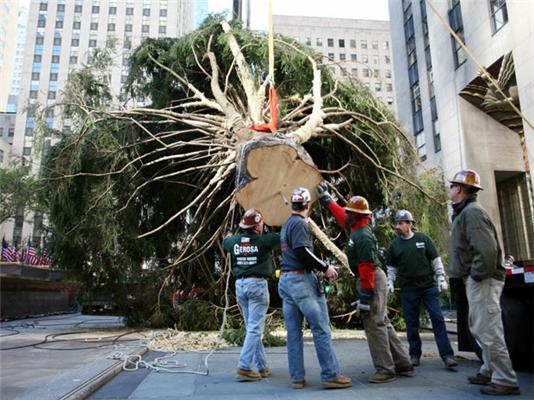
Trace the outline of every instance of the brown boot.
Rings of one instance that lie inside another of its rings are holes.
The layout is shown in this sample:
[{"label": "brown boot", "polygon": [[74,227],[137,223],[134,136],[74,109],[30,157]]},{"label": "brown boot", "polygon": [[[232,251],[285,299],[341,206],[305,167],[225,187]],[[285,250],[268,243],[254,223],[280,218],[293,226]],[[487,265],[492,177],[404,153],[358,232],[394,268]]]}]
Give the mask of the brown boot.
[{"label": "brown boot", "polygon": [[479,372],[476,375],[468,377],[468,381],[470,384],[485,385],[489,384],[491,381],[491,377],[484,375]]},{"label": "brown boot", "polygon": [[415,370],[413,366],[409,365],[408,366],[400,367],[395,369],[396,374],[399,375],[408,377],[412,377],[414,376],[414,372]]},{"label": "brown boot", "polygon": [[385,372],[376,372],[376,373],[369,377],[368,380],[371,383],[385,383],[390,382],[396,380],[396,376],[393,374]]},{"label": "brown boot", "polygon": [[322,383],[325,388],[330,389],[343,388],[347,388],[352,386],[352,382],[350,377],[347,377],[343,375],[338,375],[335,379],[328,381],[323,381]]},{"label": "brown boot", "polygon": [[271,369],[267,367],[264,368],[258,371],[261,377],[263,378],[267,378],[269,377],[271,373]]},{"label": "brown boot", "polygon": [[301,381],[296,381],[292,382],[292,388],[295,389],[303,389],[306,383],[306,380],[299,380]]},{"label": "brown boot", "polygon": [[243,382],[246,381],[256,381],[261,380],[261,376],[258,372],[251,370],[246,370],[238,368],[237,367],[236,375],[236,379]]},{"label": "brown boot", "polygon": [[519,387],[515,386],[506,386],[494,383],[490,383],[490,384],[486,386],[481,388],[480,390],[482,394],[491,395],[501,396],[510,395],[520,395]]}]

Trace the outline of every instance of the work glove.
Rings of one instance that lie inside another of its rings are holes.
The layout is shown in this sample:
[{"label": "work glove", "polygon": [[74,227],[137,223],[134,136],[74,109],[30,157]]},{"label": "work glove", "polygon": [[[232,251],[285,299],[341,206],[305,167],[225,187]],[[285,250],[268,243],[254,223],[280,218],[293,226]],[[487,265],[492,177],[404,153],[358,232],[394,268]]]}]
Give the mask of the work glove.
[{"label": "work glove", "polygon": [[359,294],[359,299],[356,304],[361,316],[365,316],[369,315],[371,306],[371,303],[373,295],[373,291],[368,289],[361,288]]},{"label": "work glove", "polygon": [[440,292],[448,290],[448,285],[446,280],[445,275],[438,275],[437,278],[438,287],[438,291]]},{"label": "work glove", "polygon": [[388,292],[393,293],[394,293],[394,282],[396,278],[397,270],[397,268],[389,266],[387,268],[387,286]]},{"label": "work glove", "polygon": [[328,191],[327,183],[323,182],[318,185],[317,184],[316,191],[317,195],[322,206],[326,206],[334,200]]}]

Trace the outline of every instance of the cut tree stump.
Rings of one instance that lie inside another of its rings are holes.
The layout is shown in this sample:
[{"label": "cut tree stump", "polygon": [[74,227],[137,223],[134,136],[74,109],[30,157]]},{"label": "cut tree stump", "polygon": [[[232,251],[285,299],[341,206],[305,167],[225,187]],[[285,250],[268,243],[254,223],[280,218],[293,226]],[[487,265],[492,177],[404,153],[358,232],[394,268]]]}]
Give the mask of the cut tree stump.
[{"label": "cut tree stump", "polygon": [[273,226],[281,226],[290,215],[291,211],[289,202],[292,190],[298,187],[304,187],[310,190],[312,201],[316,201],[315,187],[323,180],[311,158],[303,147],[291,140],[279,136],[275,136],[269,135],[259,135],[256,139],[243,144],[239,154],[237,180],[236,184],[238,191],[236,198],[238,202],[244,209],[255,208],[263,214],[266,224]]}]

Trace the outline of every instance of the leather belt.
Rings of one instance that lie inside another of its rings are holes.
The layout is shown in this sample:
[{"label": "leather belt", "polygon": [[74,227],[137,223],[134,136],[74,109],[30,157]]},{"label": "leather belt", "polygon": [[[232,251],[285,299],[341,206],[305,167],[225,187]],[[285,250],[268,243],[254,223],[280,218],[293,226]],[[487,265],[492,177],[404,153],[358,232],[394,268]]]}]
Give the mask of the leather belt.
[{"label": "leather belt", "polygon": [[281,271],[281,275],[288,274],[306,274],[308,271],[305,269],[296,269],[298,270]]}]

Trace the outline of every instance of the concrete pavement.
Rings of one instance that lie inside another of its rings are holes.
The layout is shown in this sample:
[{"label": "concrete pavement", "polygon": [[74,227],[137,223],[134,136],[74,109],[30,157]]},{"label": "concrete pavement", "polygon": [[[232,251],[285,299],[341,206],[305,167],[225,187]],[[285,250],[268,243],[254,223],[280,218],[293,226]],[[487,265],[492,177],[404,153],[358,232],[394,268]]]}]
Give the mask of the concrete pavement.
[{"label": "concrete pavement", "polygon": [[[207,359],[209,372],[206,376],[206,360],[208,352],[177,352],[170,360],[182,365],[178,374],[142,369],[131,372],[121,372],[122,363],[109,357],[120,344],[122,353],[142,353],[146,350],[137,339],[144,335],[124,328],[120,318],[74,314],[3,322],[0,327],[0,398],[5,399],[76,399],[88,397],[92,399],[252,399],[356,399],[360,398],[413,400],[418,396],[430,396],[434,399],[488,399],[479,393],[479,387],[467,384],[467,376],[475,372],[480,364],[473,353],[460,353],[458,373],[445,370],[439,357],[431,334],[423,333],[423,358],[414,378],[399,377],[398,381],[378,385],[368,384],[367,379],[373,371],[368,348],[361,331],[336,331],[333,336],[343,338],[333,341],[343,373],[353,378],[354,387],[343,390],[323,390],[320,382],[318,365],[312,341],[308,338],[305,343],[305,359],[308,385],[302,390],[291,390],[287,368],[287,353],[284,347],[266,349],[273,375],[269,378],[258,382],[240,383],[235,381],[235,368],[241,348],[231,348],[214,352]],[[534,373],[518,373],[523,394],[517,398],[534,398]],[[146,362],[165,354],[151,351],[142,356]],[[455,336],[451,335],[454,347]]]}]

